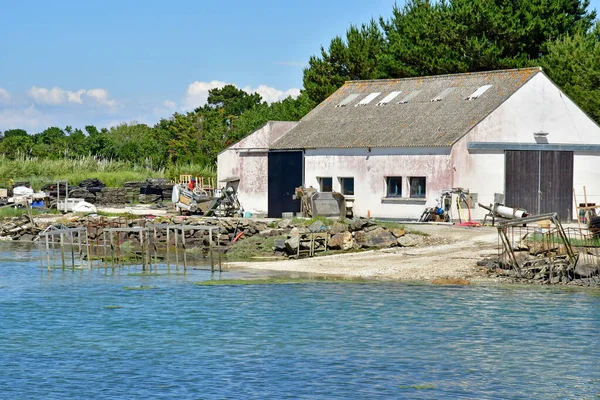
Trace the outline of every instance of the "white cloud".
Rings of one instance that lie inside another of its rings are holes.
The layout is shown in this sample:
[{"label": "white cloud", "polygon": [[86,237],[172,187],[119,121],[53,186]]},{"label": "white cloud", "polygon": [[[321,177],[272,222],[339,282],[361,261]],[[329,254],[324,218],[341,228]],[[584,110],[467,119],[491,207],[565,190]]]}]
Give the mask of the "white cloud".
[{"label": "white cloud", "polygon": [[115,107],[117,104],[115,100],[109,100],[109,93],[107,90],[100,88],[90,89],[85,92],[86,96],[90,97],[96,100],[99,104],[104,105],[110,107]]},{"label": "white cloud", "polygon": [[68,103],[81,104],[98,104],[103,106],[112,107],[118,106],[117,105],[116,101],[109,99],[110,96],[107,90],[100,88],[90,89],[88,90],[82,89],[74,91],[65,90],[56,86],[50,89],[34,86],[29,90],[28,94],[36,104],[55,106]]},{"label": "white cloud", "polygon": [[294,98],[298,97],[300,94],[300,90],[296,88],[292,88],[284,91],[279,90],[275,88],[264,85],[259,85],[256,89],[251,89],[248,85],[242,89],[248,93],[257,93],[261,95],[262,99],[268,103],[270,103],[282,100],[290,96]]},{"label": "white cloud", "polygon": [[12,100],[12,98],[9,92],[6,90],[0,87],[0,105],[7,105],[11,104]]},{"label": "white cloud", "polygon": [[[184,104],[183,110],[187,110],[202,106],[206,104],[209,90],[217,88],[221,88],[231,83],[214,80],[209,82],[205,82],[195,81],[188,86],[183,102]],[[254,89],[249,86],[244,87],[242,90],[248,93],[259,93],[264,101],[270,103],[282,100],[290,96],[295,98],[300,95],[300,90],[296,88],[292,88],[284,91],[265,85],[260,85]],[[233,85],[237,87],[234,83]],[[166,107],[166,102],[164,104]]]},{"label": "white cloud", "polygon": [[163,102],[163,106],[167,108],[168,109],[172,109],[174,110],[177,106],[177,104],[175,102],[168,99],[167,99]]},{"label": "white cloud", "polygon": [[37,129],[44,127],[50,126],[54,123],[50,115],[45,115],[35,108],[33,104],[26,108],[9,108],[0,110],[0,121],[1,123],[0,130],[15,129],[27,129],[25,130]]},{"label": "white cloud", "polygon": [[196,81],[190,84],[187,89],[183,102],[184,102],[184,109],[193,109],[202,106],[206,104],[208,98],[208,94],[209,90],[217,88],[221,88],[227,85],[229,83],[220,81],[214,80],[209,82],[202,82]]}]

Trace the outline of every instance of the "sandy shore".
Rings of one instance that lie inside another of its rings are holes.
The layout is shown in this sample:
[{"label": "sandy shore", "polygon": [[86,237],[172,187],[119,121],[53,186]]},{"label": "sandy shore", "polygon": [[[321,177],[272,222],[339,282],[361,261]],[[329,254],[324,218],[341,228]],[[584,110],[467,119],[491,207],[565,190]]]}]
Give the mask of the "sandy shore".
[{"label": "sandy shore", "polygon": [[407,227],[429,234],[423,246],[415,247],[402,247],[355,253],[316,257],[297,260],[287,260],[252,262],[230,262],[223,265],[229,269],[245,269],[294,273],[306,273],[318,276],[387,280],[431,280],[443,278],[459,278],[471,281],[490,281],[495,280],[485,276],[476,263],[485,257],[497,255],[497,229],[493,227],[470,228],[445,225],[415,225]]}]

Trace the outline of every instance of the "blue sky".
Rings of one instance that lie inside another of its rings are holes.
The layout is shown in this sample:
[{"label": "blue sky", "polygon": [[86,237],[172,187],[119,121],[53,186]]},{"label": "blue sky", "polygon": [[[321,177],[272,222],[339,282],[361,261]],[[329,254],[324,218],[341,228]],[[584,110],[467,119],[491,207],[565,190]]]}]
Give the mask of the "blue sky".
[{"label": "blue sky", "polygon": [[[236,1],[232,0],[156,0],[22,1],[0,0],[2,20],[0,27],[0,131],[12,128],[24,128],[33,134],[50,126],[67,126],[82,127],[90,123],[100,127],[135,121],[152,124],[162,117],[203,104],[210,88],[230,83],[246,90],[259,92],[265,100],[272,101],[296,94],[302,87],[302,70],[311,55],[318,53],[321,45],[326,46],[335,35],[343,35],[350,24],[359,24],[391,13],[395,0],[302,0],[277,1],[273,0]],[[592,8],[598,8],[599,0],[592,0]]]}]

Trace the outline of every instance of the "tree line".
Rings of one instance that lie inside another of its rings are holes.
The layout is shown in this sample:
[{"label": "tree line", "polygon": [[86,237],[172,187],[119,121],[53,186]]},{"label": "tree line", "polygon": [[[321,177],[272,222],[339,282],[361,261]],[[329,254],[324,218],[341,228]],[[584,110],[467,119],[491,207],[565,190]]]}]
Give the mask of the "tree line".
[{"label": "tree line", "polygon": [[21,129],[6,130],[0,139],[0,153],[11,159],[20,155],[54,159],[73,158],[90,155],[159,168],[186,163],[213,165],[219,152],[271,120],[298,120],[342,85],[347,80],[409,77],[539,66],[576,102],[596,121],[600,123],[600,28],[595,20],[596,12],[589,9],[589,0],[408,0],[403,7],[394,6],[391,17],[348,28],[346,35],[333,38],[327,49],[321,48],[320,54],[312,56],[303,74],[304,88],[299,97],[268,104],[256,93],[249,94],[231,85],[209,91],[207,104],[190,112],[176,113],[152,126],[135,123],[100,129],[86,125],[85,130],[53,127],[32,135]]},{"label": "tree line", "polygon": [[24,156],[48,159],[77,158],[90,155],[105,159],[130,162],[137,165],[142,165],[155,169],[167,168],[173,165],[185,164],[214,165],[218,152],[257,129],[269,120],[298,120],[314,106],[305,95],[268,104],[257,93],[249,94],[230,84],[220,88],[210,90],[207,104],[188,113],[175,113],[169,118],[162,119],[153,126],[137,123],[126,123],[113,127],[100,129],[91,125],[82,129],[51,127],[33,135],[21,129],[15,129],[4,131],[0,139],[0,153],[11,159]]},{"label": "tree line", "polygon": [[318,104],[348,80],[398,78],[483,71],[538,66],[596,121],[600,121],[600,29],[596,21],[596,12],[589,9],[589,0],[408,0],[403,7],[394,6],[391,17],[371,21],[360,26],[351,26],[344,37],[334,37],[327,48],[322,47],[320,53],[311,57],[304,73],[304,91],[310,100]]}]

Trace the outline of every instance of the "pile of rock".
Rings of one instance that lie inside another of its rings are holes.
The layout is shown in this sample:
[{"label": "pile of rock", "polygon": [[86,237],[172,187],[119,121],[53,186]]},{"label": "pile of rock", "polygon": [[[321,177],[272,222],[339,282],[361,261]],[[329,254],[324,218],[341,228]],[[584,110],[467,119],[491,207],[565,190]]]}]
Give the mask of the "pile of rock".
[{"label": "pile of rock", "polygon": [[[76,187],[69,187],[69,198],[81,198],[90,203],[97,205],[117,205],[130,204],[134,202],[149,204],[171,199],[173,184],[166,179],[148,179],[144,181],[136,181],[126,182],[122,188],[107,188],[102,182],[97,179],[86,179],[78,184]],[[60,182],[58,186],[56,183],[46,185],[42,188],[53,200],[59,195],[63,200],[67,189],[66,182]]]}]

